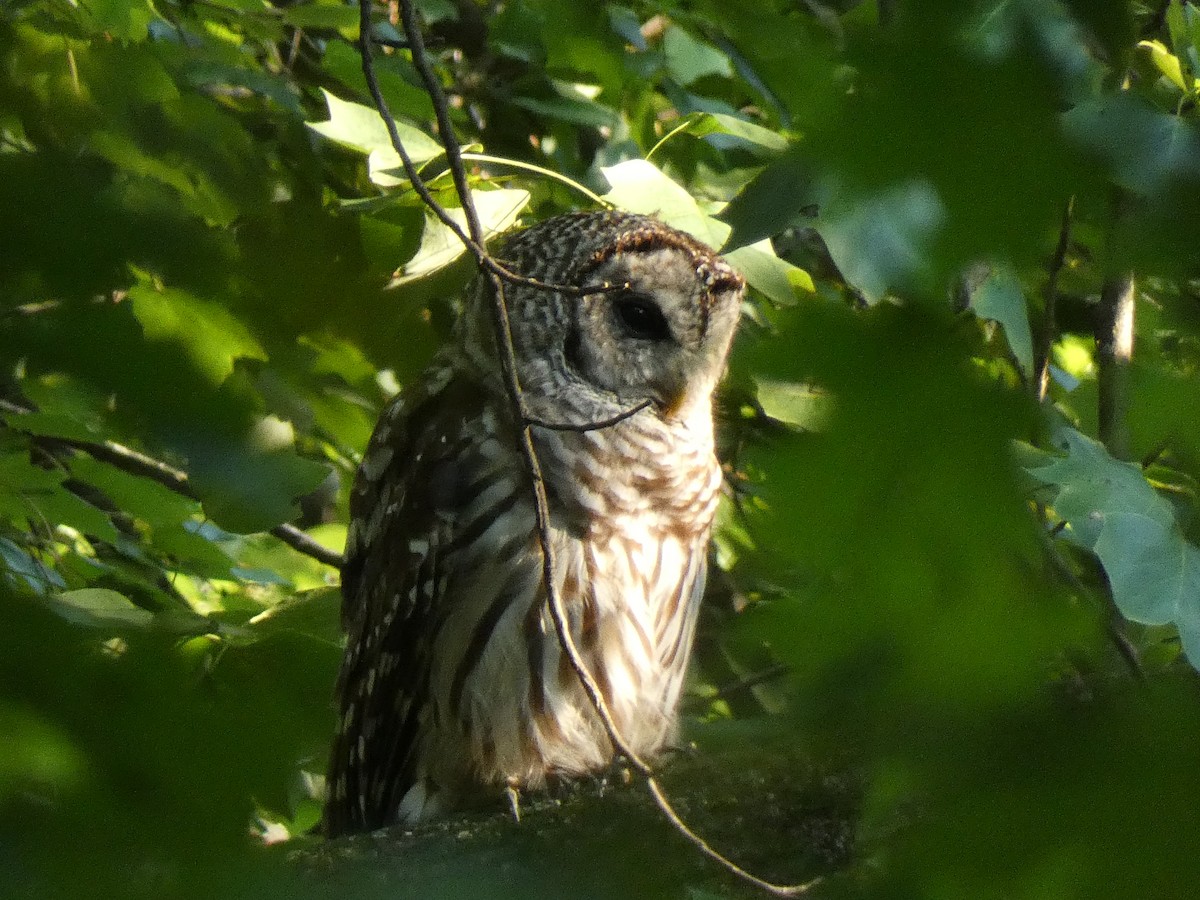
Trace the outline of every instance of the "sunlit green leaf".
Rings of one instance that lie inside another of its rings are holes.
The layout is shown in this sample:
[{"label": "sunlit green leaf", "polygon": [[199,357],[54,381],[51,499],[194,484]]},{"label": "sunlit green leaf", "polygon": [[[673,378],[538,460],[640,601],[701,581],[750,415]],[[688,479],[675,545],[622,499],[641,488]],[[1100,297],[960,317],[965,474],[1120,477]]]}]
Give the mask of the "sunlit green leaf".
[{"label": "sunlit green leaf", "polygon": [[1190,78],[1185,78],[1179,59],[1174,55],[1159,41],[1140,41],[1138,47],[1147,51],[1155,65],[1167,79],[1182,91],[1189,92],[1192,87]]},{"label": "sunlit green leaf", "polygon": [[704,214],[693,197],[681,186],[670,179],[651,163],[636,159],[601,169],[611,188],[604,196],[604,200],[629,211],[656,216],[669,225],[689,233],[714,248],[720,248],[728,231],[728,226]]},{"label": "sunlit green leaf", "polygon": [[[414,257],[403,266],[401,274],[392,280],[390,286],[398,286],[426,276],[445,267],[463,255],[466,249],[459,237],[433,214],[428,212],[420,247]],[[502,189],[494,191],[473,191],[472,198],[486,239],[510,228],[530,200],[529,192],[522,190]],[[466,232],[466,216],[461,208],[449,208],[447,213]]]},{"label": "sunlit green leaf", "polygon": [[356,7],[338,3],[309,2],[289,7],[284,12],[284,21],[298,28],[356,29],[359,22],[359,12]]},{"label": "sunlit green leaf", "polygon": [[215,385],[221,384],[233,371],[234,363],[239,358],[267,359],[266,351],[250,331],[223,306],[197,297],[179,289],[161,288],[142,282],[132,287],[129,292],[135,314],[142,325],[147,339],[154,341],[171,341],[180,345],[195,367]]},{"label": "sunlit green leaf", "polygon": [[669,72],[681,85],[688,85],[701,78],[711,75],[729,77],[732,73],[732,67],[728,58],[714,48],[697,40],[681,27],[668,27],[663,37],[663,51],[666,57]]},{"label": "sunlit green leaf", "polygon": [[155,616],[149,611],[136,606],[126,597],[115,591],[98,588],[91,588],[57,593],[47,601],[56,613],[74,624],[98,629],[109,628],[148,628]]},{"label": "sunlit green leaf", "polygon": [[[325,137],[354,148],[369,155],[369,170],[374,181],[382,186],[395,186],[407,180],[389,173],[402,169],[402,163],[392,144],[386,125],[376,109],[345,101],[323,90],[330,116],[326,122],[307,122],[309,128]],[[444,152],[441,145],[413,126],[397,120],[396,127],[405,150],[413,162],[419,165],[439,156]]]},{"label": "sunlit green leaf", "polygon": [[820,430],[831,414],[832,399],[828,394],[804,384],[764,379],[757,381],[757,399],[768,416],[786,424],[806,430]]}]

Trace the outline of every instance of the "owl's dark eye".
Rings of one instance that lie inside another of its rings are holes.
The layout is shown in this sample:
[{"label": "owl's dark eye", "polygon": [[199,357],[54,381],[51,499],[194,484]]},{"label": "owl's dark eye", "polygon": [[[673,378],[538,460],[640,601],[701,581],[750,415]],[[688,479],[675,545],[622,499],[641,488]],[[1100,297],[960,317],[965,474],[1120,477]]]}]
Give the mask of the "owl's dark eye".
[{"label": "owl's dark eye", "polygon": [[648,296],[632,293],[622,293],[617,295],[613,301],[613,307],[616,317],[629,336],[638,339],[653,341],[669,340],[672,336],[670,326],[658,305]]}]

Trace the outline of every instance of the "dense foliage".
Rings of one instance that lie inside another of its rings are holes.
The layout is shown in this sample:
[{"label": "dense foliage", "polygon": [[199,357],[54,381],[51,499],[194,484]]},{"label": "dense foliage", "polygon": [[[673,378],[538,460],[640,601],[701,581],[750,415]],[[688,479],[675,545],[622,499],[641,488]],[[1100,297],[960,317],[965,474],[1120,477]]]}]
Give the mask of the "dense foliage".
[{"label": "dense foliage", "polygon": [[[1200,881],[1200,704],[1193,664],[1200,663],[1200,129],[1200,8],[1180,0],[1149,4],[1076,0],[636,2],[422,0],[420,6],[471,169],[474,198],[490,230],[604,203],[654,213],[726,250],[754,287],[719,412],[729,485],[688,708],[698,742],[732,718],[748,746],[770,731],[813,760],[861,775],[864,793],[852,857],[824,889],[856,896],[1097,898],[1188,897]],[[336,552],[344,541],[348,484],[380,406],[417,372],[446,333],[471,265],[410,189],[366,94],[357,56],[357,7],[337,0],[10,0],[0,11],[0,681],[0,866],[8,891],[41,896],[300,896],[308,887],[262,839],[301,834],[315,822],[339,648],[336,570],[278,539],[286,522]],[[445,206],[457,209],[427,97],[394,28],[394,7],[378,7],[378,70],[406,144]],[[615,850],[612,861],[551,859],[547,866],[658,867]],[[1133,360],[1112,348],[1132,292]],[[781,871],[806,848],[778,847]],[[693,852],[664,840],[663,856]]]}]

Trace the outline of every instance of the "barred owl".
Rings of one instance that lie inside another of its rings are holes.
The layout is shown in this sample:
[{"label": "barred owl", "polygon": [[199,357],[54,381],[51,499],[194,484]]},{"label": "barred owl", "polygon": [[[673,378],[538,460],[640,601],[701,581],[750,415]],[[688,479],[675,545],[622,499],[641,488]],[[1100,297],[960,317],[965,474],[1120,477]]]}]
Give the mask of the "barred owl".
[{"label": "barred owl", "polygon": [[[349,638],[338,683],[340,716],[330,764],[324,826],[329,835],[426,820],[471,799],[603,770],[613,760],[610,740],[558,641],[548,606],[531,489],[500,372],[485,280],[481,277],[467,294],[454,339],[419,380],[393,402],[376,427],[353,486],[341,617]],[[711,400],[737,324],[744,282],[727,263],[691,237],[648,217],[604,211],[556,217],[509,238],[496,255],[513,270],[541,281],[583,288],[575,294],[510,283],[506,288],[517,366],[530,417],[551,424],[532,428],[550,505],[555,582],[577,647],[603,693],[619,731],[635,752],[651,757],[674,738],[678,703],[703,590],[708,542],[722,478],[713,450]],[[643,404],[636,413],[602,429],[564,428],[603,422]]]}]

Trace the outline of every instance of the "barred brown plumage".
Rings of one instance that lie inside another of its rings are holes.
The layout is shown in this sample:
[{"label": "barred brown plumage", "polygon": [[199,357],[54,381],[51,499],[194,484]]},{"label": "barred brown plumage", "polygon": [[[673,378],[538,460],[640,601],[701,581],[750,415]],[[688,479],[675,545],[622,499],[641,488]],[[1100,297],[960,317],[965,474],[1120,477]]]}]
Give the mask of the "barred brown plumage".
[{"label": "barred brown plumage", "polygon": [[[422,821],[481,793],[542,786],[549,777],[582,775],[608,766],[614,749],[558,640],[547,607],[531,486],[517,447],[518,429],[502,385],[484,278],[466,296],[456,335],[419,381],[395,400],[376,426],[353,487],[341,618],[348,637],[338,688],[341,712],[329,769],[324,827],[328,835]],[[707,547],[722,478],[713,451],[711,400],[736,326],[744,283],[729,265],[696,240],[649,217],[605,211],[556,217],[507,239],[496,255],[513,270],[544,282],[585,288],[579,295],[511,284],[506,292],[519,375],[530,419],[576,427],[533,427],[550,503],[555,580],[574,638],[626,741],[637,754],[650,757],[670,742],[704,582]],[[650,401],[647,406],[605,428],[586,428]]]}]

